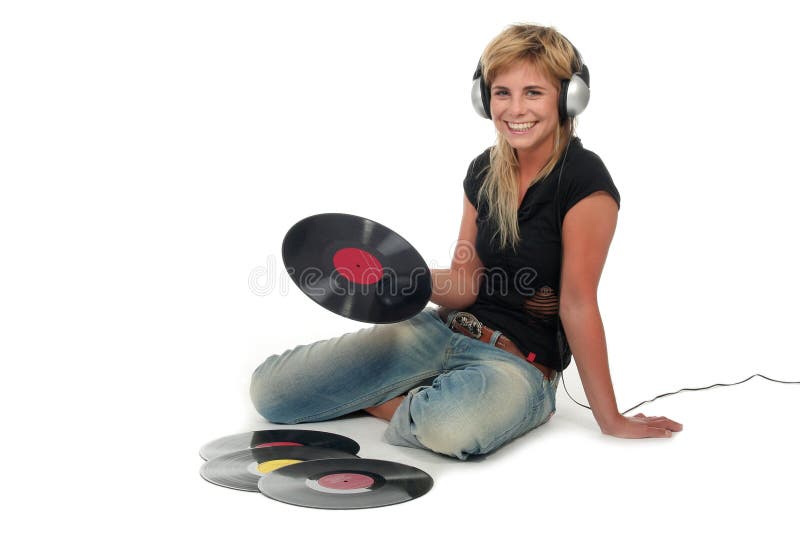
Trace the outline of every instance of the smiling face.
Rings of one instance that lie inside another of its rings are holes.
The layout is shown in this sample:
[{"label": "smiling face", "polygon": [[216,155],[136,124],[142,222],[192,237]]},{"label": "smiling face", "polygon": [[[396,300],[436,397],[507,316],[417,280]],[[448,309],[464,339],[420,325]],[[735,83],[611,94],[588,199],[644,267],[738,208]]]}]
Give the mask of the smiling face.
[{"label": "smiling face", "polygon": [[558,112],[558,88],[548,76],[535,64],[529,61],[521,61],[498,73],[492,83],[490,105],[492,119],[497,130],[520,155],[528,155],[542,158],[546,161],[552,154],[556,132],[560,124]]}]

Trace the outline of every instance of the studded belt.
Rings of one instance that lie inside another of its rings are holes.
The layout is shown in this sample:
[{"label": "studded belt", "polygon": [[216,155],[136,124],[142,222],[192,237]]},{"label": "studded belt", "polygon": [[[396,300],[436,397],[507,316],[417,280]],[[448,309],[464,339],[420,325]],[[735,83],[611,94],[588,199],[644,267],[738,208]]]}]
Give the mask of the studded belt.
[{"label": "studded belt", "polygon": [[539,369],[547,379],[551,380],[556,371],[535,361],[536,353],[523,354],[514,342],[500,332],[492,329],[483,324],[472,314],[451,309],[440,307],[436,312],[446,325],[451,313],[455,312],[448,326],[451,330],[491,345],[494,338],[495,346],[527,361]]}]

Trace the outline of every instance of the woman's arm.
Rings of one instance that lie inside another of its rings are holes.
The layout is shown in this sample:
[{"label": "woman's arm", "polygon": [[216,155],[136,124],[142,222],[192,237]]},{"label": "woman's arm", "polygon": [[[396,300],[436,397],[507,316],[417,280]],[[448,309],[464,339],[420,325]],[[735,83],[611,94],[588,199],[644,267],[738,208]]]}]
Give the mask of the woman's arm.
[{"label": "woman's arm", "polygon": [[431,301],[436,304],[453,309],[464,309],[474,303],[477,298],[481,277],[484,269],[482,263],[477,255],[475,244],[477,237],[477,213],[475,208],[468,199],[465,194],[463,200],[463,214],[458,239],[452,260],[450,269],[431,269],[432,283],[432,292]]},{"label": "woman's arm", "polygon": [[672,431],[681,431],[682,425],[662,417],[646,417],[640,414],[631,418],[625,417],[619,413],[610,376],[605,335],[597,301],[597,289],[604,264],[616,226],[618,206],[607,192],[599,191],[581,200],[565,216],[562,233],[564,251],[561,278],[560,315],[586,395],[595,418],[603,433],[621,437],[669,437]]}]

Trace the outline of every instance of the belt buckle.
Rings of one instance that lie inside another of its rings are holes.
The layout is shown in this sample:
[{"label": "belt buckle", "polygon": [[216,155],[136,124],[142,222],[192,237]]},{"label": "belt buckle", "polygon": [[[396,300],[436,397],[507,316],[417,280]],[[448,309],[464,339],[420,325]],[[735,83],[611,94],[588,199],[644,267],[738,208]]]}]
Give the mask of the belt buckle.
[{"label": "belt buckle", "polygon": [[469,331],[470,335],[477,339],[481,337],[483,324],[473,315],[465,312],[458,312],[452,320]]}]

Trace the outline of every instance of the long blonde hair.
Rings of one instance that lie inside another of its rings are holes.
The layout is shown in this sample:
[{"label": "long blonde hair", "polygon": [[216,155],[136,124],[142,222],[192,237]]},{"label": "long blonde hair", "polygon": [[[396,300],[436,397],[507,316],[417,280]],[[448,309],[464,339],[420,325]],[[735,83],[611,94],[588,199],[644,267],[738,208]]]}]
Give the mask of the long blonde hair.
[{"label": "long blonde hair", "polygon": [[[509,27],[491,41],[481,55],[482,72],[486,85],[489,89],[497,75],[520,61],[534,62],[560,89],[561,80],[568,79],[581,68],[581,60],[571,43],[553,28],[518,23]],[[499,237],[500,248],[512,247],[515,251],[520,239],[520,232],[517,218],[519,161],[515,150],[498,131],[496,146],[491,147],[488,174],[478,193],[479,203],[482,199],[489,206],[489,219],[496,229],[493,237]],[[555,167],[575,127],[575,118],[566,118],[556,131],[553,152],[545,165],[533,179],[531,185],[549,174]]]}]

